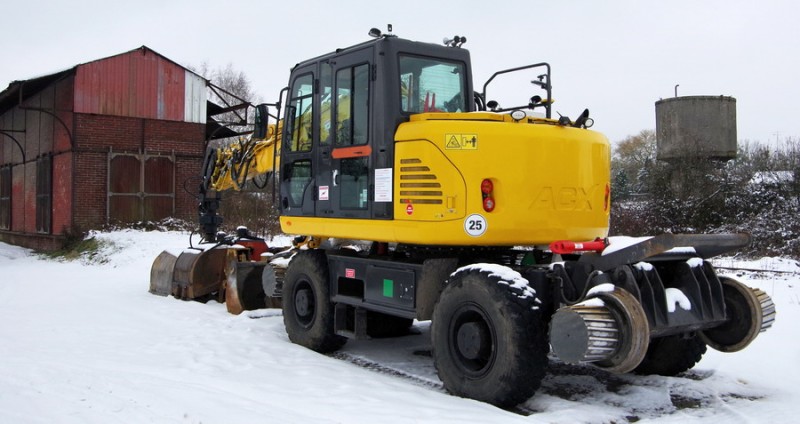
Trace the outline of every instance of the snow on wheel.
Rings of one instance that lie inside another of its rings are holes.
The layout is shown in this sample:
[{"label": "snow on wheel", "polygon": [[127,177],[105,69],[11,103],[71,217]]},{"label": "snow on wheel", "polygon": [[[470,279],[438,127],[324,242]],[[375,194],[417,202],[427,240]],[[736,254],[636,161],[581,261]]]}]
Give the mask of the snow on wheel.
[{"label": "snow on wheel", "polygon": [[[483,269],[479,266],[458,270],[449,280],[433,313],[431,329],[434,363],[439,376],[447,390],[453,394],[487,402],[502,407],[514,406],[532,396],[541,383],[547,363],[548,346],[533,290],[526,285],[521,285],[520,281],[527,283],[519,274],[507,268],[493,265],[494,269]],[[508,281],[508,276],[515,274],[516,281]]]},{"label": "snow on wheel", "polygon": [[337,350],[345,344],[346,338],[336,335],[334,331],[334,307],[329,298],[328,269],[325,254],[321,251],[309,250],[300,252],[293,258],[288,267],[285,275],[283,292],[285,297],[282,303],[284,323],[289,339],[294,343],[301,345],[318,352],[325,353]]}]

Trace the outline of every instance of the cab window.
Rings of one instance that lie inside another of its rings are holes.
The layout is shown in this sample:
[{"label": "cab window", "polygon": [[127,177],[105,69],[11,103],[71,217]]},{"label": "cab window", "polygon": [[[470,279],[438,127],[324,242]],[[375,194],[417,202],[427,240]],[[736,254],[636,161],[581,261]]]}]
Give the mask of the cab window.
[{"label": "cab window", "polygon": [[313,79],[311,74],[307,74],[296,79],[292,87],[289,103],[289,110],[286,117],[289,119],[287,133],[288,146],[290,152],[302,152],[311,150],[313,105],[312,101],[313,95]]},{"label": "cab window", "polygon": [[437,112],[461,112],[465,110],[465,68],[463,63],[422,57],[404,55],[399,57],[400,71],[400,77],[401,105],[402,111],[410,113]]},{"label": "cab window", "polygon": [[340,207],[343,209],[359,209],[366,210],[367,206],[369,183],[369,162],[367,157],[359,157],[355,158],[347,158],[341,160],[340,187],[341,192],[340,201]]},{"label": "cab window", "polygon": [[367,144],[368,138],[369,64],[362,64],[357,66],[340,69],[336,72],[336,104],[335,108],[336,114],[336,124],[335,143],[336,147]]},{"label": "cab window", "polygon": [[320,137],[320,144],[325,145],[330,144],[332,137],[332,112],[333,104],[332,87],[333,83],[332,78],[331,64],[328,62],[323,62],[320,66],[320,84],[321,88],[320,99],[320,123],[319,127]]},{"label": "cab window", "polygon": [[292,163],[287,169],[287,174],[286,178],[289,183],[289,201],[287,206],[298,207],[302,206],[305,192],[312,179],[312,168],[310,160],[300,160]]}]

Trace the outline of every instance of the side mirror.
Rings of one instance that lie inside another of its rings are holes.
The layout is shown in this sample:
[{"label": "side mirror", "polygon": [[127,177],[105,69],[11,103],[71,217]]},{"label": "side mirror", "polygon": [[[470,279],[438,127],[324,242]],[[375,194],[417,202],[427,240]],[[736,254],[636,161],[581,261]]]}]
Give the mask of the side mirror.
[{"label": "side mirror", "polygon": [[266,104],[260,104],[255,107],[255,118],[253,138],[258,139],[266,139],[268,132],[268,108]]}]

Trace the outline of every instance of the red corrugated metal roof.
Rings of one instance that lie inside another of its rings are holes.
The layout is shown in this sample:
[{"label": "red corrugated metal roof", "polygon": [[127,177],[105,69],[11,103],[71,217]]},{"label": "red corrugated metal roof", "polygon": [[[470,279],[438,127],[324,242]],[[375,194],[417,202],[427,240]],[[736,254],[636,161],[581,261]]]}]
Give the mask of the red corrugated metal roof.
[{"label": "red corrugated metal roof", "polygon": [[77,66],[75,82],[75,112],[182,121],[185,116],[185,69],[146,47],[143,47],[126,53]]},{"label": "red corrugated metal roof", "polygon": [[60,72],[30,79],[12,82],[6,89],[0,92],[0,115],[18,105],[21,99],[27,98],[60,79],[74,75],[74,104],[73,111],[77,113],[89,113],[202,123],[206,123],[207,109],[206,87],[208,80],[147,47],[143,46],[131,51],[81,64]]}]

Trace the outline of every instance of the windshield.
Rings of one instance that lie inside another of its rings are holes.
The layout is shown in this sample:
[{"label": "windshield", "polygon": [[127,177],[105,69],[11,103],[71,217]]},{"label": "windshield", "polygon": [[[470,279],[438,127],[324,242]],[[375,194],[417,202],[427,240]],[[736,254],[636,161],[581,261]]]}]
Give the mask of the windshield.
[{"label": "windshield", "polygon": [[465,100],[464,63],[411,56],[400,56],[400,83],[402,110],[410,113],[433,112],[460,112],[465,110]]}]

